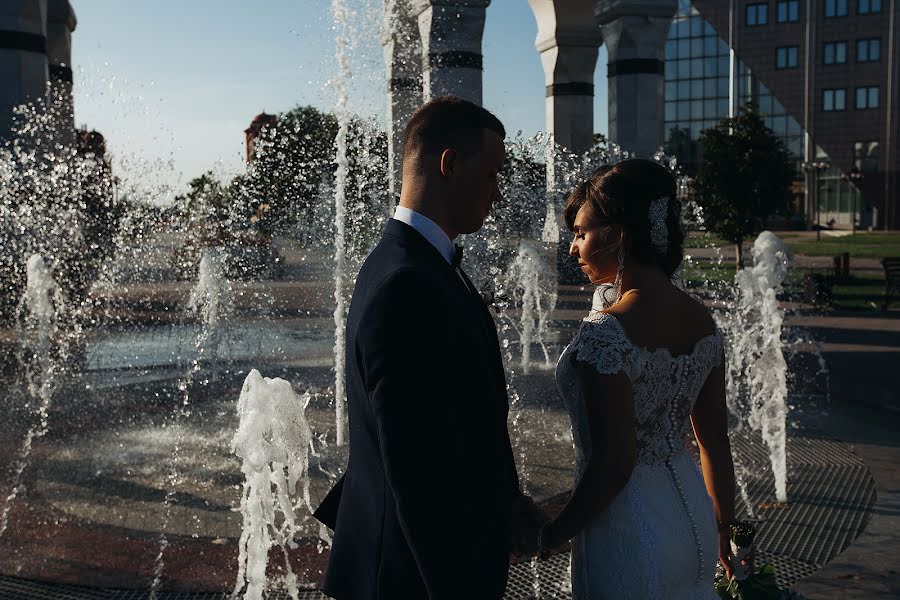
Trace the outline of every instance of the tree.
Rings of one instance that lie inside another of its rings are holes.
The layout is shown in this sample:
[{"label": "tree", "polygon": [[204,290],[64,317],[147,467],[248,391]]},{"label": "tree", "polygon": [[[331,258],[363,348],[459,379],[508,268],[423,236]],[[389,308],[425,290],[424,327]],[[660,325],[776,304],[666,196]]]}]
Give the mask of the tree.
[{"label": "tree", "polygon": [[264,128],[256,142],[256,155],[244,179],[244,189],[252,200],[250,210],[264,217],[259,222],[261,229],[271,235],[280,234],[299,223],[312,224],[313,211],[317,208],[321,185],[329,180],[334,168],[334,141],[339,127],[334,116],[307,106],[298,107],[278,115],[276,125]]},{"label": "tree", "polygon": [[[260,229],[271,236],[296,231],[306,238],[323,216],[323,211],[333,211],[331,192],[334,188],[337,119],[332,115],[307,106],[299,107],[278,115],[277,124],[263,130],[256,144],[256,157],[238,186],[251,214],[257,215]],[[347,241],[351,251],[367,251],[381,229],[371,226],[382,218],[389,203],[387,177],[387,136],[368,122],[355,118],[350,122],[348,157],[350,169],[346,189],[347,214],[352,216],[347,228]]]},{"label": "tree", "polygon": [[701,132],[700,143],[703,149],[703,159],[690,186],[691,197],[703,208],[706,226],[720,237],[736,244],[736,261],[738,268],[743,266],[742,242],[762,231],[767,218],[777,215],[789,216],[792,196],[790,187],[793,179],[793,173],[790,155],[782,141],[764,123],[761,116],[748,105],[743,108],[738,116],[724,120],[715,127]]},{"label": "tree", "polygon": [[63,293],[68,308],[67,323],[73,323],[84,314],[81,310],[87,298],[90,285],[114,249],[113,240],[122,217],[122,209],[114,195],[114,181],[101,134],[84,130],[74,132],[75,145],[49,143],[60,135],[58,113],[39,104],[19,107],[15,111],[12,138],[0,144],[0,248],[0,321],[14,318],[17,304],[27,281],[24,267],[31,254],[41,254]]},{"label": "tree", "polygon": [[669,156],[675,157],[683,175],[692,176],[696,175],[697,167],[701,159],[700,145],[698,141],[691,138],[690,129],[674,127],[670,129],[668,138],[665,143],[665,153]]}]

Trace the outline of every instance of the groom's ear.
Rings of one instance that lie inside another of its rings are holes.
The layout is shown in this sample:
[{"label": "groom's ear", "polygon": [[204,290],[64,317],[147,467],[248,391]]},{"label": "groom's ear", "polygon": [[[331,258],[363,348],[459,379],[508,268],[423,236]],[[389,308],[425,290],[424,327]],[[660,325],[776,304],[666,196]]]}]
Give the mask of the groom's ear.
[{"label": "groom's ear", "polygon": [[458,155],[456,150],[448,148],[441,153],[440,160],[440,169],[442,176],[447,177],[451,175],[456,166]]}]

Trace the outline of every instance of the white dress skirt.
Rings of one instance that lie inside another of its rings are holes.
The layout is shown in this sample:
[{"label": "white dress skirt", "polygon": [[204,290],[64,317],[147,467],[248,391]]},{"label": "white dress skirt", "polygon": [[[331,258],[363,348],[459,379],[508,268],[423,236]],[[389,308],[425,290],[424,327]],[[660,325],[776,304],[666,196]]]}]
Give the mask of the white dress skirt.
[{"label": "white dress skirt", "polygon": [[572,541],[572,587],[574,600],[635,599],[718,599],[713,586],[717,556],[717,532],[713,507],[698,467],[685,445],[690,415],[696,399],[711,370],[723,360],[723,339],[719,332],[699,340],[689,355],[672,356],[666,348],[650,351],[633,345],[614,316],[602,312],[587,318],[557,364],[557,384],[570,413],[576,452],[576,481],[589,461],[590,441],[585,402],[603,402],[603,398],[584,398],[575,369],[575,360],[593,365],[602,374],[626,373],[634,390],[637,461],[630,479],[608,508]]}]

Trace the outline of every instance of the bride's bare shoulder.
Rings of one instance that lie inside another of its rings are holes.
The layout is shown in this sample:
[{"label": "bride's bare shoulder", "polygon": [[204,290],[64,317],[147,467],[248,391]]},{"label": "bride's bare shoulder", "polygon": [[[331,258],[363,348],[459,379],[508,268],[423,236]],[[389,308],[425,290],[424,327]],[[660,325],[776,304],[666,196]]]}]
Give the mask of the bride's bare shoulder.
[{"label": "bride's bare shoulder", "polygon": [[637,295],[626,298],[603,311],[613,315],[632,340],[636,343],[650,347],[666,346],[676,351],[686,348],[690,348],[697,339],[715,333],[717,326],[708,307],[699,299],[681,290],[677,290],[663,298]]},{"label": "bride's bare shoulder", "polygon": [[716,331],[717,325],[711,311],[701,299],[682,290],[679,291],[685,299],[685,312],[691,323],[695,325],[704,334],[710,334]]}]

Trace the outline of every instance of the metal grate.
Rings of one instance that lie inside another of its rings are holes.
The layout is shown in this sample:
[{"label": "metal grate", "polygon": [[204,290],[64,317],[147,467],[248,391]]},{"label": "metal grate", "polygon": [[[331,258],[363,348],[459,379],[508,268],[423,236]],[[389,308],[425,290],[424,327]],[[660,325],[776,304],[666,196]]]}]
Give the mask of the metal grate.
[{"label": "metal grate", "polygon": [[105,600],[110,598],[109,591],[105,590],[60,584],[46,583],[5,576],[0,576],[0,598],[7,600]]},{"label": "metal grate", "polygon": [[763,551],[759,551],[757,560],[760,565],[766,562],[772,563],[775,568],[775,576],[777,584],[783,589],[788,589],[792,584],[813,574],[821,568],[819,565],[815,565],[796,560],[784,555],[775,555]]},{"label": "metal grate", "polygon": [[572,599],[569,568],[570,558],[569,553],[555,555],[544,561],[533,561],[529,563],[522,563],[511,567],[504,600],[533,600],[539,598],[550,598],[562,600]]},{"label": "metal grate", "polygon": [[[736,461],[749,468],[747,491],[750,507],[739,502],[740,518],[750,518],[751,508],[757,527],[757,546],[760,558],[774,564],[778,584],[785,588],[815,572],[846,548],[864,529],[870,518],[876,495],[874,482],[865,463],[841,442],[811,437],[793,437],[788,440],[788,490],[790,501],[787,507],[759,508],[773,499],[774,479],[770,472],[768,454],[762,442],[743,436],[734,436],[732,446]],[[545,561],[515,565],[510,572],[505,600],[527,600],[541,599],[569,600],[571,596],[568,554],[559,554]],[[149,596],[147,590],[116,590],[37,582],[0,575],[0,598],[12,600],[144,600]],[[160,600],[225,600],[231,598],[229,593],[163,592],[157,595]],[[322,600],[328,597],[318,591],[303,591],[300,600]],[[285,600],[289,597],[281,592],[272,592],[266,597]]]},{"label": "metal grate", "polygon": [[[39,582],[6,576],[0,576],[0,599],[5,600],[148,600],[149,590],[135,590],[101,589],[53,583]],[[222,592],[188,592],[164,591],[157,594],[158,600],[231,600],[231,594]],[[299,592],[299,600],[328,600],[328,596],[317,590],[305,590]],[[274,591],[266,593],[266,598],[272,600],[290,600],[290,595],[281,591]]]},{"label": "metal grate", "polygon": [[760,557],[773,563],[779,585],[785,588],[817,571],[850,545],[868,524],[876,496],[875,484],[865,463],[846,445],[838,441],[798,435],[787,440],[789,504],[784,508],[764,504],[772,501],[774,480],[765,446],[754,438],[743,436],[731,440],[735,458],[751,472],[746,483],[750,507],[738,502],[740,518],[756,521],[758,534],[756,541]]}]

